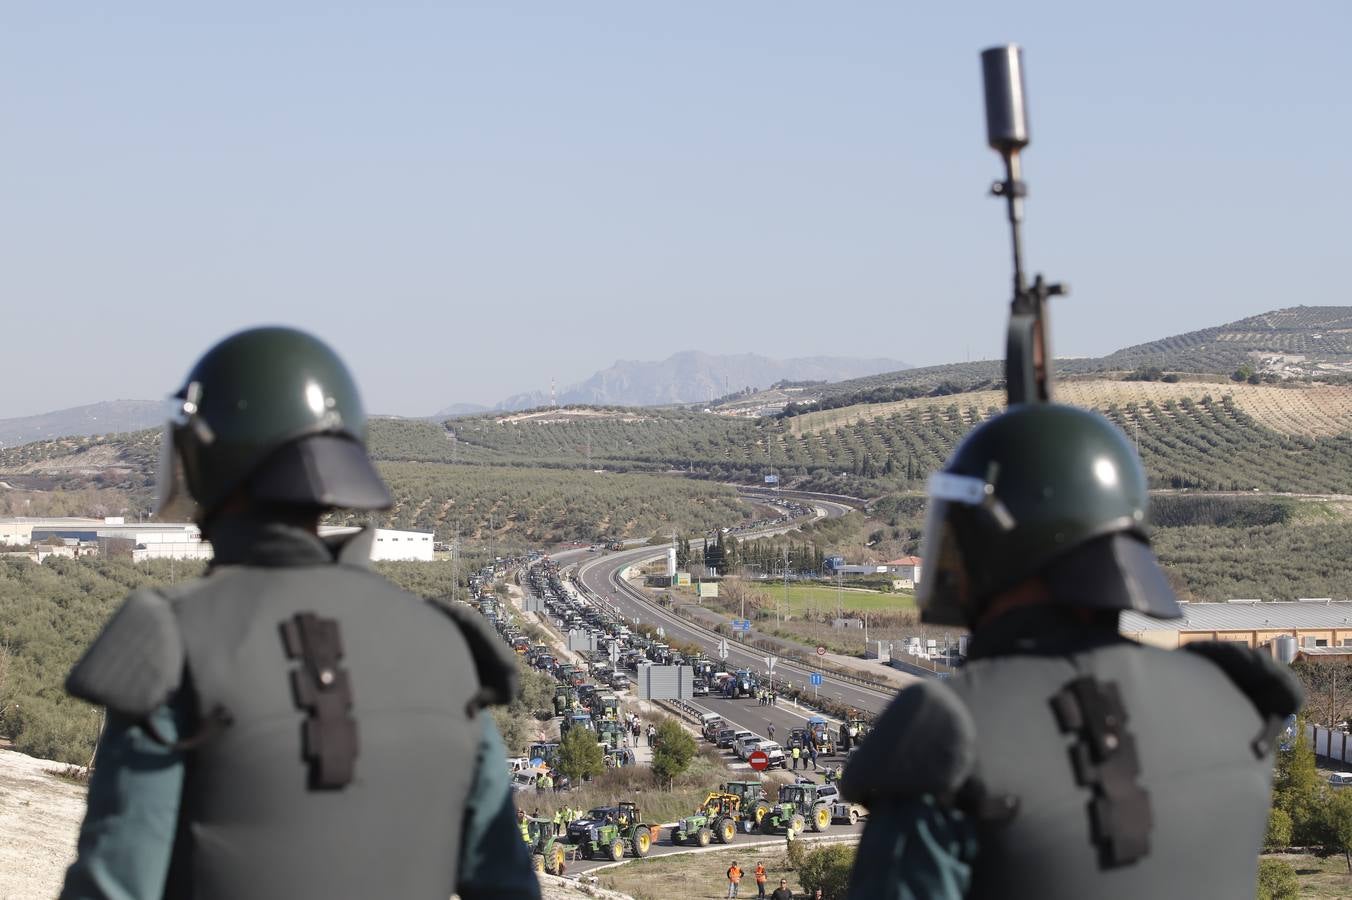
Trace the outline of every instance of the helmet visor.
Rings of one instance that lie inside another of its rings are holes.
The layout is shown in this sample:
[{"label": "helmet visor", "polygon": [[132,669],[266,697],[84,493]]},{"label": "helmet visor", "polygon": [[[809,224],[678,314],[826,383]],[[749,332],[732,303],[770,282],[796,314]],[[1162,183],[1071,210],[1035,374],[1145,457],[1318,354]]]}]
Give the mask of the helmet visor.
[{"label": "helmet visor", "polygon": [[181,455],[178,448],[178,432],[182,426],[172,419],[164,424],[162,433],[160,455],[156,475],[155,505],[153,512],[154,517],[163,521],[195,521],[197,509],[188,489]]},{"label": "helmet visor", "polygon": [[929,501],[921,552],[924,568],[917,595],[922,621],[933,624],[968,626],[967,612],[970,608],[970,583],[966,564],[953,523],[954,514],[961,515],[964,509],[983,505],[988,492],[986,483],[979,478],[940,472],[931,476],[928,485]]}]

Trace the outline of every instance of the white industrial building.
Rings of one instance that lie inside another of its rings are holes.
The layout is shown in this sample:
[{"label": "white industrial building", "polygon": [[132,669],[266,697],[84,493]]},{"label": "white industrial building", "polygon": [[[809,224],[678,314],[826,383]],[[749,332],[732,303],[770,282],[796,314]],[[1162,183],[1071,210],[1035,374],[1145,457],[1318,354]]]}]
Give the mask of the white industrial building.
[{"label": "white industrial building", "polygon": [[[376,529],[371,554],[372,561],[433,561],[433,534],[429,532],[419,532],[382,529]],[[320,536],[338,535],[354,533],[360,529],[350,526],[320,526]]]},{"label": "white industrial building", "polygon": [[[0,519],[0,545],[21,546],[62,543],[74,549],[59,555],[82,555],[108,552],[110,541],[130,542],[133,562],[153,559],[210,560],[213,552],[210,542],[203,540],[199,527],[192,523],[129,523],[119,516],[103,519],[81,518],[22,518]],[[393,560],[433,561],[433,533],[376,529],[371,554],[372,561]],[[358,529],[353,527],[321,526],[320,535],[355,533]],[[38,562],[45,555],[39,549]]]}]

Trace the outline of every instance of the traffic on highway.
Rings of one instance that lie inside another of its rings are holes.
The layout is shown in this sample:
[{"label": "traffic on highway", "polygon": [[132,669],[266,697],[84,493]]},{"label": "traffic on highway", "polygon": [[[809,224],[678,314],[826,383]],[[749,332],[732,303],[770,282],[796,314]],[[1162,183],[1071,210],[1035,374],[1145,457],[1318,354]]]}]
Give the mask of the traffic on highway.
[{"label": "traffic on highway", "polygon": [[[647,822],[634,799],[617,800],[614,805],[578,811],[565,822],[522,815],[520,822],[540,871],[578,873],[633,857],[668,854],[718,844],[843,837],[859,833],[864,809],[841,801],[835,784],[849,755],[869,731],[866,715],[845,723],[791,703],[778,694],[784,683],[762,677],[755,663],[765,661],[746,650],[727,648],[726,654],[681,652],[669,641],[646,634],[617,607],[593,595],[571,564],[582,558],[589,573],[603,562],[607,573],[631,556],[653,555],[650,547],[590,560],[586,549],[515,562],[517,580],[530,596],[542,602],[544,618],[557,632],[585,632],[596,649],[569,656],[528,638],[517,617],[490,591],[491,580],[502,572],[483,571],[475,605],[507,644],[519,653],[522,664],[555,677],[555,719],[560,739],[577,726],[594,732],[610,766],[634,765],[637,759],[628,739],[631,717],[624,704],[632,678],[643,664],[689,665],[710,692],[697,702],[681,701],[668,705],[702,740],[722,751],[730,776],[710,788],[697,810],[675,822]],[[557,770],[559,741],[537,741],[525,759],[512,760],[514,787],[524,792],[538,791],[544,775],[553,789],[569,787]],[[691,633],[700,647],[705,636]]]}]

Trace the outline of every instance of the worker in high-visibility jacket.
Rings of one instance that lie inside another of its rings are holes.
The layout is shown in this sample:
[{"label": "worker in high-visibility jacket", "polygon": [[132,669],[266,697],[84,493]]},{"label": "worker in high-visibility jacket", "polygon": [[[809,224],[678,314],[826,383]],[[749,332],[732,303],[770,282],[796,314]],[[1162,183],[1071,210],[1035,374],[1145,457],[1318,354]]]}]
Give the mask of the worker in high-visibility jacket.
[{"label": "worker in high-visibility jacket", "polygon": [[530,823],[523,811],[518,810],[517,816],[518,818],[518,826],[523,840],[528,846],[532,844],[530,832]]}]

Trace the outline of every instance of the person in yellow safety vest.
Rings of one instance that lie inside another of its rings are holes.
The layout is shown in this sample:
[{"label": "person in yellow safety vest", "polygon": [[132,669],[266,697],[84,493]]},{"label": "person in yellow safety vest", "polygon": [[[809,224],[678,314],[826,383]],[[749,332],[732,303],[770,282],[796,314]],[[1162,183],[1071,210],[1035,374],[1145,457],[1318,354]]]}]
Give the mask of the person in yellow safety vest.
[{"label": "person in yellow safety vest", "polygon": [[554,786],[554,781],[551,775],[547,771],[542,778],[544,790],[548,792],[553,790]]},{"label": "person in yellow safety vest", "polygon": [[792,759],[792,769],[797,770],[799,766],[800,749],[797,745],[793,746],[791,751]]},{"label": "person in yellow safety vest", "polygon": [[518,810],[518,825],[523,841],[529,846],[532,842],[530,834],[530,824],[524,811]]},{"label": "person in yellow safety vest", "polygon": [[555,813],[552,820],[554,832],[556,836],[562,833],[563,828],[564,810],[560,807]]}]

